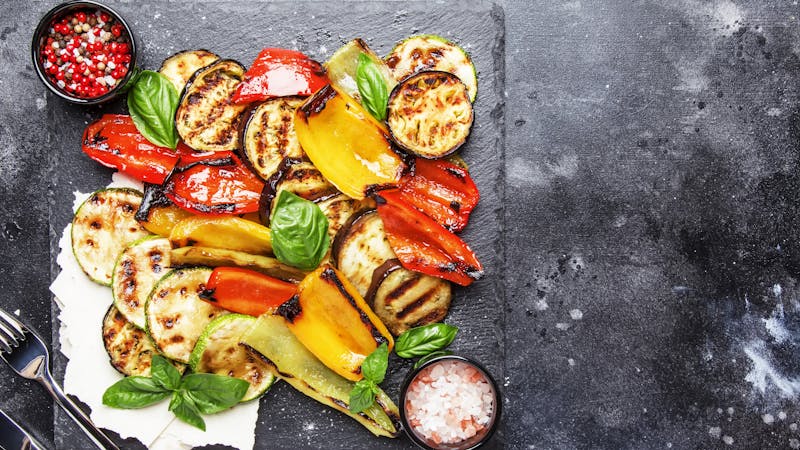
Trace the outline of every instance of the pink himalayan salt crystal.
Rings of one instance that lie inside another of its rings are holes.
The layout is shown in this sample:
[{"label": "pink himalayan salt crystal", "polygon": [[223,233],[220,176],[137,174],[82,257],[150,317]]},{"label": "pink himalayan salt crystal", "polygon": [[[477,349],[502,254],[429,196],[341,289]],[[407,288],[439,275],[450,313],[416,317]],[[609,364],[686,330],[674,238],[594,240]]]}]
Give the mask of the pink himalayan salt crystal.
[{"label": "pink himalayan salt crystal", "polygon": [[438,362],[423,369],[412,382],[406,395],[405,411],[408,421],[418,434],[438,445],[442,443],[453,444],[464,441],[484,431],[489,424],[494,410],[494,392],[489,382],[481,372],[469,364],[456,360]]}]

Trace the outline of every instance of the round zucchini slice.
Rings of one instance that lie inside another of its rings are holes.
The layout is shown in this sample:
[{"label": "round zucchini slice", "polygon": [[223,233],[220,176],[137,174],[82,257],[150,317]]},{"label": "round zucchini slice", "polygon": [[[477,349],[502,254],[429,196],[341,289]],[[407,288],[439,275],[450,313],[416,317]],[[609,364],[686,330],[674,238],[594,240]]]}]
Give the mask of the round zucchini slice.
[{"label": "round zucchini slice", "polygon": [[473,109],[469,100],[466,86],[454,74],[438,71],[419,72],[406,79],[396,86],[390,95],[387,108],[388,114],[387,122],[394,141],[401,147],[409,152],[421,157],[431,159],[441,158],[452,153],[467,140],[473,120]]},{"label": "round zucchini slice", "polygon": [[72,249],[78,263],[90,279],[102,285],[110,285],[115,264],[119,256],[130,243],[150,234],[135,219],[135,214],[142,200],[142,192],[127,188],[109,188],[96,191],[78,208],[72,222],[71,233]]},{"label": "round zucchini slice", "polygon": [[162,64],[158,72],[167,77],[174,86],[179,94],[181,93],[189,80],[196,71],[220,59],[219,56],[207,50],[200,49],[198,50],[189,50],[179,52],[165,60]]},{"label": "round zucchini slice", "polygon": [[457,76],[468,88],[470,101],[474,102],[477,94],[477,73],[469,55],[465,50],[452,42],[440,36],[432,35],[411,36],[399,43],[386,58],[386,62],[396,79],[402,80],[417,72],[428,70],[442,71],[451,73]]},{"label": "round zucchini slice", "polygon": [[191,352],[206,326],[214,319],[229,312],[202,300],[199,295],[205,288],[213,269],[197,267],[193,268],[173,270],[160,279],[151,292],[145,305],[147,331],[156,347],[165,357],[183,363],[188,363]]},{"label": "round zucchini slice", "polygon": [[152,235],[143,238],[133,243],[123,251],[116,263],[113,273],[111,286],[114,305],[132,324],[140,328],[144,329],[146,325],[144,310],[145,303],[151,290],[158,280],[169,270],[171,245],[168,239]]},{"label": "round zucchini slice", "polygon": [[251,384],[241,402],[247,401],[260,397],[269,389],[276,379],[267,364],[254,356],[239,344],[241,338],[253,325],[256,321],[255,317],[239,314],[230,314],[216,318],[208,324],[198,340],[188,362],[195,373],[210,373],[242,379]]},{"label": "round zucchini slice", "polygon": [[257,174],[266,180],[276,173],[285,158],[300,159],[305,155],[300,145],[295,131],[293,118],[296,108],[303,103],[303,99],[296,97],[279,97],[262,102],[252,110],[244,126],[242,136],[242,148],[247,161]]},{"label": "round zucchini slice", "polygon": [[[110,358],[111,365],[122,374],[128,376],[150,376],[151,360],[153,354],[157,354],[157,351],[145,332],[128,321],[116,307],[112,305],[103,319],[102,334],[105,348]],[[173,363],[182,373],[185,368],[184,364]]]},{"label": "round zucchini slice", "polygon": [[246,71],[241,64],[232,60],[220,60],[195,72],[183,91],[175,116],[176,128],[181,139],[191,148],[198,151],[233,151],[239,149],[239,128],[247,104],[232,104],[231,98]]}]

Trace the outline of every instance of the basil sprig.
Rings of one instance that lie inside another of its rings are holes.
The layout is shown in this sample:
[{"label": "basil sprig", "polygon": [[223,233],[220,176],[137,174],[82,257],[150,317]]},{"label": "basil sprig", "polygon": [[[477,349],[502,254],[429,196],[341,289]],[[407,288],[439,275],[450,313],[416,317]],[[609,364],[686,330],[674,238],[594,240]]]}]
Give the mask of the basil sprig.
[{"label": "basil sprig", "polygon": [[356,73],[356,78],[358,90],[361,97],[361,103],[370,113],[374,117],[380,121],[386,120],[386,113],[389,94],[387,87],[382,74],[375,62],[364,53],[359,53],[358,62]]},{"label": "basil sprig", "polygon": [[359,413],[370,407],[375,401],[375,397],[379,392],[378,384],[384,380],[385,374],[388,367],[388,345],[384,342],[374,351],[363,360],[361,368],[361,371],[364,378],[356,382],[350,393],[349,404],[349,410],[354,413]]},{"label": "basil sprig", "polygon": [[396,340],[395,347],[395,351],[397,355],[403,358],[411,358],[419,356],[424,356],[447,347],[455,338],[458,328],[454,326],[442,323],[434,323],[410,329],[400,335]]},{"label": "basil sprig", "polygon": [[288,265],[304,270],[311,270],[317,267],[326,253],[330,245],[328,230],[329,225],[328,220],[318,205],[302,198],[286,190],[282,190],[278,197],[270,224],[273,251],[278,260]]},{"label": "basil sprig", "polygon": [[161,355],[153,355],[151,365],[151,377],[133,376],[124,378],[108,388],[103,395],[103,404],[111,407],[123,409],[138,409],[157,403],[171,396],[169,408],[180,420],[205,431],[205,422],[200,414],[213,414],[231,408],[243,398],[249,387],[249,382],[240,379],[213,374],[199,373],[190,374],[182,377],[179,371]]},{"label": "basil sprig", "polygon": [[130,89],[127,96],[127,103],[130,114],[137,129],[147,140],[156,145],[173,149],[177,147],[178,137],[174,122],[174,117],[179,101],[178,94],[172,83],[164,76],[156,72],[144,70],[138,75],[136,81]]}]

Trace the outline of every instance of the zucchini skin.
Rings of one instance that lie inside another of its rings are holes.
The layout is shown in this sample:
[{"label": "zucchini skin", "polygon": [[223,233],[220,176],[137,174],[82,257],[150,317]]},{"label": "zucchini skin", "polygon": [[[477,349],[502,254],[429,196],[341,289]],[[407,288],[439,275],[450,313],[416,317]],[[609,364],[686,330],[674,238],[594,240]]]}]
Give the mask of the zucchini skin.
[{"label": "zucchini skin", "polygon": [[423,71],[406,78],[393,89],[389,97],[387,108],[387,122],[393,141],[399,146],[408,152],[423,158],[436,159],[450,155],[467,141],[474,118],[474,114],[466,86],[458,77],[448,72],[436,71]]},{"label": "zucchini skin", "polygon": [[142,193],[136,190],[127,188],[108,188],[96,191],[78,208],[72,222],[71,232],[72,250],[80,266],[90,279],[102,285],[110,286],[112,278],[113,269],[118,257],[129,244],[149,234],[133,217],[142,199]]},{"label": "zucchini skin", "polygon": [[247,105],[239,105],[231,103],[231,98],[237,86],[242,80],[245,70],[241,64],[234,60],[226,59],[217,61],[195,72],[184,89],[175,116],[176,128],[181,139],[191,148],[198,151],[235,151],[239,149],[239,130]]}]

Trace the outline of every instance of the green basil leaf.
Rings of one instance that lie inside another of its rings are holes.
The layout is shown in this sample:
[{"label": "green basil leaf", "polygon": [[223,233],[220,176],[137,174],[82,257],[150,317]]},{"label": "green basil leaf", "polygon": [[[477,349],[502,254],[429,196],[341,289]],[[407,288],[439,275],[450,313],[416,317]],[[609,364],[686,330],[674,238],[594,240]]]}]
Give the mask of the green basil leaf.
[{"label": "green basil leaf", "polygon": [[365,358],[361,366],[361,371],[364,378],[371,381],[376,384],[383,382],[388,365],[388,346],[386,342],[384,342]]},{"label": "green basil leaf", "polygon": [[165,357],[158,355],[153,355],[151,361],[151,378],[159,385],[165,389],[170,390],[175,390],[179,387],[181,379],[181,374]]},{"label": "green basil leaf", "polygon": [[459,328],[454,326],[442,323],[434,323],[427,325],[410,329],[400,335],[395,342],[395,353],[402,358],[409,358],[423,356],[446,347],[453,341]]},{"label": "green basil leaf", "polygon": [[317,204],[302,198],[286,190],[282,190],[278,197],[270,223],[273,251],[278,260],[288,265],[304,270],[311,270],[317,267],[326,253],[330,245],[330,239],[328,235],[329,221]]},{"label": "green basil leaf", "polygon": [[138,131],[153,144],[173,149],[177,147],[178,137],[174,122],[174,117],[179,102],[177,90],[168,79],[159,73],[151,71],[142,71],[128,93],[127,103],[130,114]]},{"label": "green basil leaf", "polygon": [[102,400],[103,404],[110,407],[122,409],[136,409],[146,407],[162,400],[169,396],[170,392],[159,385],[149,377],[135,376],[130,376],[122,379],[111,386],[104,392]]},{"label": "green basil leaf", "polygon": [[203,431],[206,431],[206,426],[198,408],[190,397],[187,396],[185,391],[175,391],[169,404],[169,410],[173,412],[178,419]]},{"label": "green basil leaf", "polygon": [[386,119],[386,112],[389,94],[385,82],[378,66],[365,53],[360,53],[358,59],[358,64],[356,72],[356,81],[362,104],[376,120],[383,121]]},{"label": "green basil leaf", "polygon": [[377,387],[371,380],[363,379],[356,382],[350,393],[349,404],[349,410],[354,413],[359,413],[370,407],[375,401],[374,387]]},{"label": "green basil leaf", "polygon": [[213,414],[230,408],[238,403],[244,396],[250,386],[248,382],[237,378],[207,373],[195,373],[184,377],[180,386],[182,392],[193,401],[199,411],[204,414]]},{"label": "green basil leaf", "polygon": [[436,351],[429,354],[421,358],[414,364],[413,368],[416,369],[427,362],[434,358],[441,356],[445,356],[454,354],[450,351],[444,350],[439,350],[441,351]]}]

